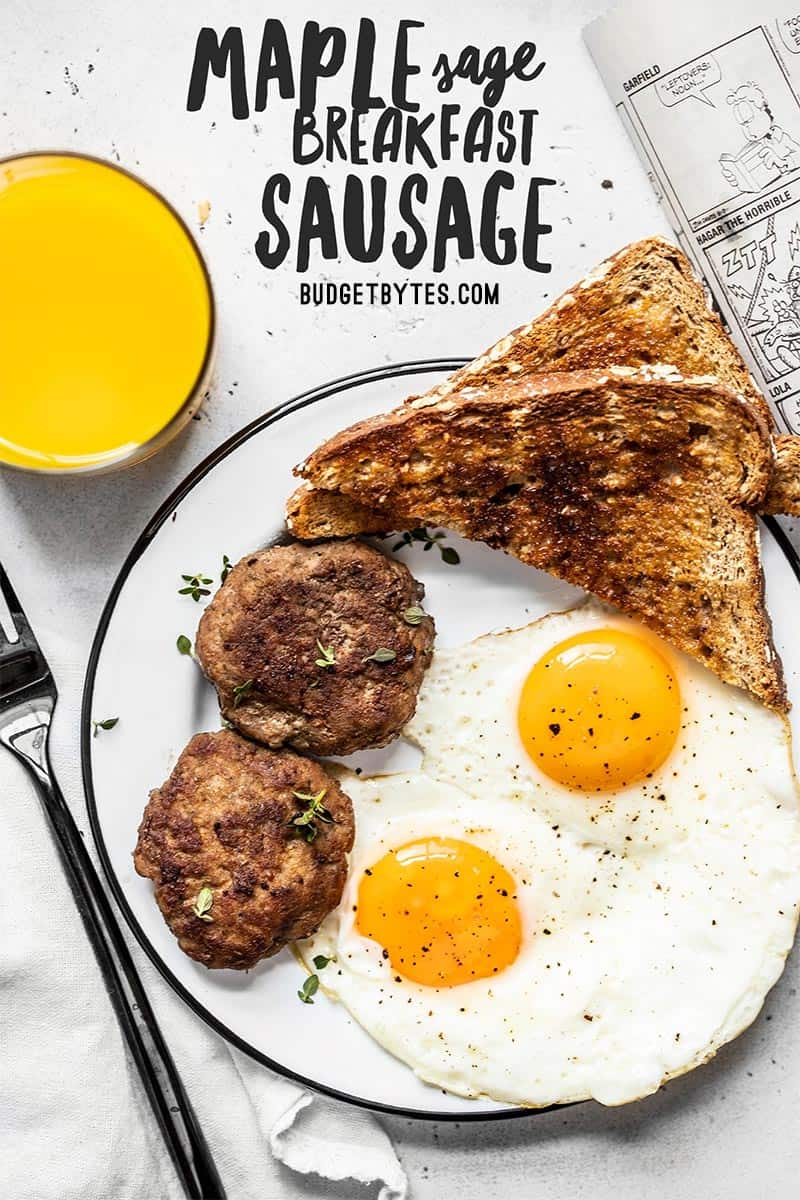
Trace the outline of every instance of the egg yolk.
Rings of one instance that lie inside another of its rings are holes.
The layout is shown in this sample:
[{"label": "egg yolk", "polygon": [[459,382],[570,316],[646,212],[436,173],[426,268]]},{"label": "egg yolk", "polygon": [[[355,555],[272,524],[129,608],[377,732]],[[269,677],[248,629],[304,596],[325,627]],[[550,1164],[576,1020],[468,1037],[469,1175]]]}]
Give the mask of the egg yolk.
[{"label": "egg yolk", "polygon": [[681,700],[678,683],[669,663],[653,641],[613,627],[578,633],[553,647],[533,666],[524,683],[518,707],[519,732],[526,751],[540,770],[558,783],[584,792],[607,791],[624,787],[646,778],[666,760],[674,744],[681,725]]},{"label": "egg yolk", "polygon": [[430,987],[451,987],[499,973],[516,959],[521,939],[521,924],[512,875],[486,851],[462,840],[434,837],[411,842],[390,852],[362,875],[358,895],[356,926],[360,934],[381,944],[394,971],[410,980]]}]

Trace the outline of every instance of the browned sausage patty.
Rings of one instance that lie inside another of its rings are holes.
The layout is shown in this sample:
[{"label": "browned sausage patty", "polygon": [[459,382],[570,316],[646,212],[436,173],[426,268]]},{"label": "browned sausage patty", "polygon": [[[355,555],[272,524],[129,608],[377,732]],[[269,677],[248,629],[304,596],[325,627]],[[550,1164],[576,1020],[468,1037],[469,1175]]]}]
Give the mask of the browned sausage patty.
[{"label": "browned sausage patty", "polygon": [[298,543],[251,553],[236,565],[201,618],[195,648],[205,673],[218,690],[223,716],[244,733],[275,748],[284,744],[319,755],[342,754],[386,744],[412,716],[424,672],[429,662],[434,635],[433,619],[416,611],[424,591],[405,566],[364,543],[352,540],[306,546]]},{"label": "browned sausage patty", "polygon": [[[244,739],[234,732],[223,730],[194,736],[180,756],[167,782],[151,793],[140,827],[134,858],[136,871],[154,882],[156,901],[183,951],[208,967],[246,969],[294,940],[311,935],[340,900],[347,872],[346,856],[353,844],[354,822],[351,802],[321,765],[287,750],[272,751]],[[313,806],[316,814],[305,824],[299,823]]]}]

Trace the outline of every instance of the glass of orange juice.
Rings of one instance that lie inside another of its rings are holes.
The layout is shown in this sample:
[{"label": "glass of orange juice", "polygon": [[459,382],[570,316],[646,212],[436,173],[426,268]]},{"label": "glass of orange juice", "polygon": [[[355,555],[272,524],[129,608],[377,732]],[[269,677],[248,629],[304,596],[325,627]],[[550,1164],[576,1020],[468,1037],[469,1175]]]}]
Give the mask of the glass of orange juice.
[{"label": "glass of orange juice", "polygon": [[0,161],[0,465],[51,473],[97,472],[146,458],[181,429],[199,407],[209,378],[214,340],[214,303],[210,279],[196,243],[178,215],[159,194],[125,170],[92,157],[60,152],[28,154]]}]

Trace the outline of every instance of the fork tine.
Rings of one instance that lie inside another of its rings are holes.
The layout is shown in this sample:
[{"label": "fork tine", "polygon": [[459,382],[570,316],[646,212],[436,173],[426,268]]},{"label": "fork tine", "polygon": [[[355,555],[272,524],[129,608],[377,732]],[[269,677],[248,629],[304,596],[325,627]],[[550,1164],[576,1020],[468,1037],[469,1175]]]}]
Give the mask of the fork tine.
[{"label": "fork tine", "polygon": [[[8,576],[0,560],[0,591],[4,598],[10,614],[12,626],[21,640],[24,634],[29,639],[36,641],[21,604],[16,594]],[[3,635],[2,622],[0,622],[0,639],[4,640]]]},{"label": "fork tine", "polygon": [[21,604],[16,594],[9,578],[0,560],[0,589],[3,593],[9,608],[12,614],[17,613],[24,615]]},{"label": "fork tine", "polygon": [[[27,700],[47,698],[52,706],[57,699],[57,691],[49,666],[5,570],[0,562],[0,672],[0,711],[6,710]],[[6,606],[10,615],[10,628],[4,632],[2,627],[3,621],[8,622],[4,614]],[[2,735],[6,732],[0,720],[0,735],[5,746],[9,744]]]}]

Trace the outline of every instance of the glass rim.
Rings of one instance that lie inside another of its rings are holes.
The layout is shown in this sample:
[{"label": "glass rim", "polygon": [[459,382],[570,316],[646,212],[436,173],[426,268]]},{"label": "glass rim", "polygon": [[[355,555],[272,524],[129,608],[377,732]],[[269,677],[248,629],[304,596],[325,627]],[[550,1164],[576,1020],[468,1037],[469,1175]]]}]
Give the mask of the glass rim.
[{"label": "glass rim", "polygon": [[146,460],[175,438],[199,409],[210,380],[216,350],[217,328],[217,311],[216,298],[210,272],[197,240],[187,223],[170,201],[154,186],[135,172],[102,156],[77,150],[51,149],[31,150],[0,156],[0,169],[9,164],[37,158],[72,158],[106,167],[145,189],[168,211],[186,237],[200,267],[209,304],[209,321],[203,358],[194,381],[186,397],[167,422],[144,442],[112,458],[100,462],[71,467],[38,466],[9,462],[0,457],[0,468],[38,476],[67,477],[105,474]]}]

